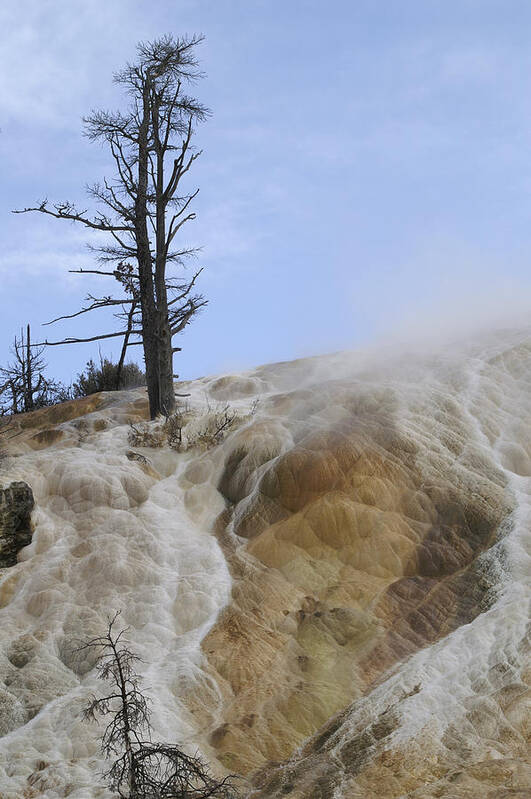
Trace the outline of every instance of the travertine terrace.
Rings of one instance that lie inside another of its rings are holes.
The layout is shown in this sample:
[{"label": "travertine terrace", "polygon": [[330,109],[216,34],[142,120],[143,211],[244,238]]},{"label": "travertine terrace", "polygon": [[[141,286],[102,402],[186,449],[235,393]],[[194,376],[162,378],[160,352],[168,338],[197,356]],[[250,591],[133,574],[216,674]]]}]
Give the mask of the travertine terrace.
[{"label": "travertine terrace", "polygon": [[230,771],[242,775],[242,796],[302,799],[437,797],[498,799],[529,796],[529,657],[527,631],[530,568],[531,482],[531,336],[525,331],[507,331],[429,353],[341,354],[261,367],[248,373],[201,379],[178,387],[188,394],[184,435],[191,441],[218,404],[229,403],[239,417],[222,443],[183,450],[131,445],[129,423],[143,422],[147,408],[143,390],[95,396],[22,417],[0,476],[2,486],[20,480],[31,486],[35,500],[32,543],[19,552],[17,564],[0,571],[0,796],[5,797],[107,797],[99,782],[98,730],[81,721],[81,709],[97,686],[91,661],[75,653],[76,642],[98,634],[117,609],[141,658],[158,736],[199,747],[220,774]]}]

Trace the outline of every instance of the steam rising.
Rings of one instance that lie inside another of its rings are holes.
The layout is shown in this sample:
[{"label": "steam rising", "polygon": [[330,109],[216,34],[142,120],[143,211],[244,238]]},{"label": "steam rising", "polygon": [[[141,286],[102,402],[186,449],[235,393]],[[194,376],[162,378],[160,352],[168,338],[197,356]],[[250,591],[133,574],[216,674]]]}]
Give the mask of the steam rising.
[{"label": "steam rising", "polygon": [[[523,686],[529,593],[531,508],[531,344],[527,331],[510,331],[453,349],[413,356],[337,355],[267,366],[245,374],[191,382],[191,408],[204,413],[205,403],[228,402],[247,420],[224,443],[206,452],[177,453],[167,448],[143,451],[150,464],[128,459],[128,416],[133,416],[143,390],[124,393],[86,416],[83,435],[74,421],[61,423],[62,439],[50,447],[34,451],[28,436],[22,438],[2,480],[26,480],[32,487],[36,502],[33,543],[21,552],[18,564],[0,574],[0,786],[4,798],[27,796],[107,797],[106,789],[95,787],[100,761],[97,729],[81,721],[81,710],[98,687],[89,654],[75,653],[76,643],[101,634],[109,616],[120,609],[133,646],[144,661],[143,672],[153,706],[155,736],[197,747],[214,757],[207,735],[224,720],[228,692],[208,665],[201,644],[229,602],[233,585],[224,553],[213,533],[214,523],[227,504],[218,487],[241,438],[252,440],[251,455],[233,470],[223,492],[236,507],[235,528],[246,519],[266,472],[305,435],[346,421],[344,394],[348,390],[350,413],[369,422],[378,413],[416,444],[427,478],[445,461],[436,461],[435,443],[455,436],[466,443],[454,462],[477,477],[477,490],[501,491],[512,509],[485,559],[489,580],[495,587],[490,605],[472,621],[396,665],[390,675],[353,706],[328,746],[335,756],[392,704],[399,706],[396,728],[385,744],[388,749],[426,750],[425,756],[460,761],[464,737],[475,758],[500,758],[520,748],[521,710],[516,704],[503,718],[512,730],[503,743],[495,733],[502,714],[496,692],[509,685]],[[359,566],[386,580],[392,576],[395,560],[378,561],[378,550],[364,550],[360,542]],[[341,775],[343,790],[351,789],[350,777]],[[260,400],[256,414],[247,417],[255,399]]]}]

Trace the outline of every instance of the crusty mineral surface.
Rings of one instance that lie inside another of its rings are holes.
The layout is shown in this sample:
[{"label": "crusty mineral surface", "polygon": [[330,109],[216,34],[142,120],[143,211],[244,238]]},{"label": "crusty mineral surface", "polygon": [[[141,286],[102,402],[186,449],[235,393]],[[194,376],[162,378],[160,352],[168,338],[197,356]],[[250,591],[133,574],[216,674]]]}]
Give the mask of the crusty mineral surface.
[{"label": "crusty mineral surface", "polygon": [[[199,379],[178,388],[189,396],[181,411],[182,440],[178,448],[167,446],[165,420],[148,421],[144,390],[102,395],[21,418],[6,473],[10,481],[26,481],[35,492],[34,535],[15,566],[0,574],[0,796],[109,798],[97,775],[102,769],[98,729],[83,722],[83,706],[100,687],[92,657],[75,644],[102,633],[109,617],[119,609],[151,700],[154,737],[200,749],[218,774],[240,774],[242,795],[254,799],[504,799],[530,796],[529,735],[529,601],[531,506],[531,337],[528,331],[506,332],[428,353],[335,355],[262,367],[244,374]],[[207,441],[228,404],[235,417],[226,435]]]}]

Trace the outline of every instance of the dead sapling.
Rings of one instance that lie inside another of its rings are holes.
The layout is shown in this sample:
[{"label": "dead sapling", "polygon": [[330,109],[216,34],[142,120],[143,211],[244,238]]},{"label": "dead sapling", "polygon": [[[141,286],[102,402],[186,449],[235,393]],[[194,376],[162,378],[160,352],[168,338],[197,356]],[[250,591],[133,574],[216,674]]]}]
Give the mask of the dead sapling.
[{"label": "dead sapling", "polygon": [[160,427],[147,422],[143,422],[136,424],[129,422],[128,442],[132,447],[140,447],[159,448],[163,446],[164,442],[163,432]]},{"label": "dead sapling", "polygon": [[140,687],[141,679],[134,669],[141,660],[129,647],[126,637],[128,630],[117,628],[118,612],[109,620],[106,633],[87,642],[78,648],[78,653],[93,648],[97,653],[97,668],[99,677],[109,685],[108,693],[100,698],[93,696],[84,712],[84,718],[93,722],[102,717],[107,723],[101,739],[102,754],[113,763],[103,776],[110,789],[123,799],[238,799],[231,776],[218,781],[210,772],[205,762],[197,755],[191,756],[174,744],[153,741],[149,707],[150,701]]},{"label": "dead sapling", "polygon": [[197,442],[207,447],[215,446],[223,440],[226,435],[233,427],[237,419],[237,412],[227,404],[214,412],[210,406],[207,407],[208,420],[204,427],[197,433]]}]

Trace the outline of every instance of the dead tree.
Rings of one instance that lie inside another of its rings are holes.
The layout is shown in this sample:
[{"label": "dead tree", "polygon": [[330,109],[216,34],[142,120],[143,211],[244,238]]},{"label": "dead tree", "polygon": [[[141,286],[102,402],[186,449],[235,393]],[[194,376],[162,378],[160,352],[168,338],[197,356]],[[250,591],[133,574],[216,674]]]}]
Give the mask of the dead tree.
[{"label": "dead tree", "polygon": [[210,114],[209,110],[185,92],[185,87],[202,77],[194,50],[203,37],[175,38],[169,35],[152,42],[138,44],[138,60],[114,75],[114,81],[124,87],[131,100],[125,112],[94,111],[84,119],[86,136],[91,140],[106,142],[114,162],[114,178],[90,186],[87,193],[103,209],[92,215],[68,202],[49,204],[46,199],[34,207],[23,209],[14,213],[36,211],[58,219],[76,221],[91,230],[107,234],[106,243],[90,246],[98,258],[99,268],[72,270],[81,274],[95,274],[117,280],[119,295],[88,296],[85,306],[75,313],[59,317],[52,322],[76,317],[101,308],[116,307],[124,329],[85,338],[68,338],[43,342],[49,346],[123,337],[121,364],[130,345],[142,344],[151,417],[172,412],[175,404],[173,385],[173,354],[182,348],[173,346],[173,337],[183,330],[207,301],[193,290],[201,270],[188,277],[170,269],[183,267],[185,260],[198,252],[193,248],[175,246],[176,237],[185,223],[196,218],[190,206],[199,191],[181,192],[181,182],[200,153],[191,145],[196,125]]},{"label": "dead tree", "polygon": [[176,745],[152,741],[148,701],[140,688],[140,677],[135,671],[135,664],[140,660],[129,648],[125,640],[126,630],[115,630],[118,613],[109,621],[106,635],[92,639],[77,650],[95,649],[98,654],[98,670],[100,678],[110,684],[108,694],[100,698],[93,697],[84,713],[85,719],[96,721],[100,716],[108,721],[102,736],[101,748],[105,757],[114,760],[104,777],[111,789],[124,799],[227,799],[236,799],[237,795],[229,777],[218,782],[210,773],[201,758],[189,755]]},{"label": "dead tree", "polygon": [[46,366],[43,356],[43,347],[36,347],[31,344],[31,333],[29,323],[26,328],[26,335],[22,329],[19,338],[15,337],[11,350],[14,360],[6,367],[0,367],[0,406],[4,412],[14,414],[32,411],[49,403],[49,392],[56,389],[56,384],[45,378],[44,373]]}]

